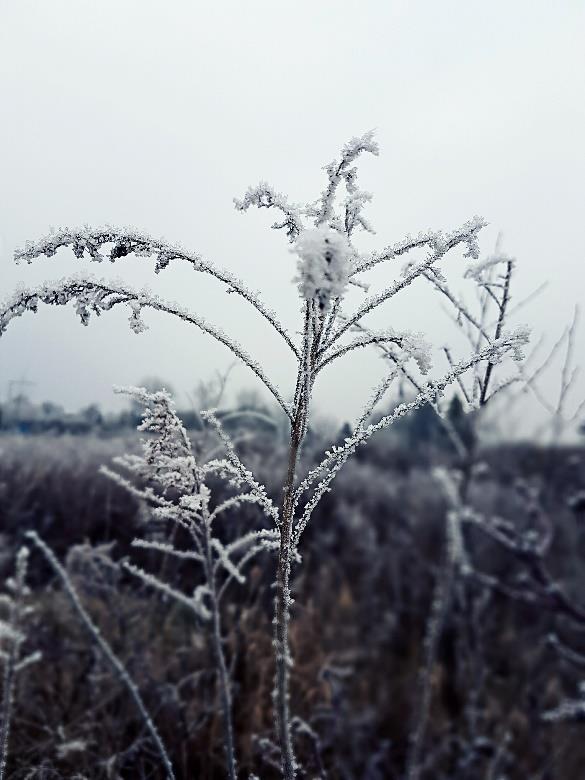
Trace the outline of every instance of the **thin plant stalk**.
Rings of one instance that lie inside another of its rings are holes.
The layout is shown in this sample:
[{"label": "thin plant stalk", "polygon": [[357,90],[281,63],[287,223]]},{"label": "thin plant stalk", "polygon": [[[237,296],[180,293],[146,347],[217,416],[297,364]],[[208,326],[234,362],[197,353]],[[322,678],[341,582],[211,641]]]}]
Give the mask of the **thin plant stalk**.
[{"label": "thin plant stalk", "polygon": [[211,548],[210,518],[208,509],[205,507],[203,517],[203,553],[206,578],[209,588],[209,600],[211,616],[211,636],[213,649],[218,677],[224,736],[224,746],[229,780],[237,780],[237,771],[232,710],[232,701],[229,675],[223,650],[221,628],[221,621],[218,595]]},{"label": "thin plant stalk", "polygon": [[[289,644],[289,631],[291,596],[290,585],[291,563],[293,555],[293,528],[295,504],[295,483],[300,450],[306,429],[308,416],[309,395],[306,389],[310,387],[312,371],[316,357],[316,349],[311,347],[311,333],[314,326],[314,316],[311,312],[311,306],[307,303],[305,314],[304,341],[304,350],[298,366],[297,385],[293,422],[291,427],[287,469],[283,490],[283,496],[280,523],[280,540],[276,579],[275,624],[276,671],[275,676],[275,714],[281,754],[282,771],[285,780],[293,780],[296,773],[296,764],[292,740],[289,695],[291,658]],[[318,338],[312,343],[316,347]]]},{"label": "thin plant stalk", "polygon": [[3,683],[2,708],[2,722],[0,728],[0,780],[4,780],[6,770],[11,723],[18,667],[20,659],[21,644],[24,638],[20,632],[24,595],[26,587],[25,578],[26,580],[28,549],[22,548],[17,558],[14,597],[11,601],[9,624],[15,635],[10,638],[10,649],[5,660]]},{"label": "thin plant stalk", "polygon": [[165,768],[167,780],[175,780],[175,776],[171,762],[161,736],[150,716],[138,689],[125,667],[115,654],[83,606],[70,578],[55,556],[53,552],[39,536],[35,531],[29,531],[26,535],[43,554],[50,566],[61,581],[65,591],[81,622],[103,654],[105,658],[129,693],[136,706],[149,733],[158,751],[162,763]]},{"label": "thin plant stalk", "polygon": [[12,646],[5,661],[3,681],[2,712],[2,722],[0,732],[0,780],[4,780],[8,753],[8,747],[10,731],[16,676],[17,653],[16,644],[12,642]]}]

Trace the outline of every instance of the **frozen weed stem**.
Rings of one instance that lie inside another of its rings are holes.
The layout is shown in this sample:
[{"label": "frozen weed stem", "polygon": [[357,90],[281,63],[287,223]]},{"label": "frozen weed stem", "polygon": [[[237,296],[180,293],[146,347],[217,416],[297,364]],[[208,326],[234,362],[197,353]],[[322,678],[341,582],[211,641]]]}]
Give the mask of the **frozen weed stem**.
[{"label": "frozen weed stem", "polygon": [[[421,277],[435,279],[441,291],[456,301],[438,267],[448,253],[464,247],[464,257],[479,258],[478,235],[485,222],[477,216],[452,232],[431,231],[407,238],[378,252],[361,255],[352,244],[357,229],[373,232],[363,212],[372,195],[358,187],[356,161],[363,153],[378,155],[378,144],[371,132],[352,139],[343,148],[340,156],[325,167],[327,181],[320,198],[306,206],[294,205],[264,182],[251,189],[234,205],[243,212],[253,206],[279,211],[283,217],[271,227],[284,230],[298,259],[298,283],[302,304],[301,340],[297,341],[266,306],[240,280],[193,253],[132,230],[102,229],[61,230],[17,252],[17,260],[33,261],[39,255],[52,256],[62,247],[70,247],[77,258],[115,262],[131,254],[154,258],[157,273],[175,260],[189,263],[196,272],[207,273],[248,302],[276,330],[296,365],[292,393],[281,393],[264,370],[235,340],[197,315],[146,292],[137,292],[121,284],[80,276],[32,289],[21,289],[0,308],[0,334],[11,320],[28,311],[36,311],[40,303],[62,305],[73,302],[84,325],[90,318],[119,306],[128,306],[130,327],[139,334],[145,327],[141,313],[151,308],[191,323],[220,342],[249,367],[272,394],[290,421],[288,461],[279,511],[267,503],[266,491],[239,461],[226,433],[223,437],[230,464],[271,516],[278,536],[274,639],[276,670],[274,706],[283,777],[292,780],[297,773],[289,708],[291,572],[300,540],[313,511],[348,458],[377,431],[424,404],[436,404],[447,387],[481,363],[496,363],[509,353],[518,358],[528,334],[523,329],[489,338],[459,361],[452,361],[443,377],[429,381],[420,376],[414,400],[401,404],[375,424],[367,424],[375,405],[381,401],[407,362],[421,375],[429,371],[428,349],[419,334],[388,329],[381,332],[368,330],[363,319]],[[385,346],[389,369],[386,377],[376,389],[346,442],[327,451],[321,463],[298,482],[299,457],[309,421],[312,391],[320,372],[328,365],[369,344]],[[349,285],[368,291],[363,275],[383,263],[393,261],[415,251],[426,251],[426,256],[409,263],[394,281],[347,313],[342,308]]]},{"label": "frozen weed stem", "polygon": [[116,674],[129,693],[139,711],[144,724],[156,747],[167,775],[168,780],[174,780],[175,777],[170,759],[161,737],[155,725],[150,716],[137,687],[123,664],[115,654],[81,602],[77,592],[69,576],[52,551],[35,531],[29,531],[26,535],[35,546],[40,550],[51,567],[60,580],[69,599],[81,622]]}]

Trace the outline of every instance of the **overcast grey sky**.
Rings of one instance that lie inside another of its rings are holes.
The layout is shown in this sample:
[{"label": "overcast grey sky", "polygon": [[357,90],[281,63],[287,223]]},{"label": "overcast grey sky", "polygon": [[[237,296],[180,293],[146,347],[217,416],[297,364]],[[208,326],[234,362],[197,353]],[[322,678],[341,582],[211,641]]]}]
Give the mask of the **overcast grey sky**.
[{"label": "overcast grey sky", "polygon": [[[518,258],[517,298],[549,279],[549,287],[520,317],[554,341],[584,294],[585,146],[585,3],[577,0],[459,0],[327,2],[190,2],[178,0],[52,0],[45,2],[0,0],[0,299],[20,281],[29,284],[82,269],[69,251],[30,267],[14,267],[13,249],[59,225],[124,223],[183,244],[248,280],[294,329],[300,306],[294,285],[295,262],[282,233],[269,230],[272,214],[264,212],[235,213],[232,199],[263,178],[298,203],[316,199],[324,184],[323,167],[350,137],[376,127],[382,155],[360,162],[361,186],[375,194],[368,212],[378,234],[361,242],[361,248],[379,248],[425,228],[453,229],[476,213],[491,222],[481,235],[482,250],[489,253],[501,229],[506,250]],[[0,395],[5,395],[7,380],[24,378],[35,382],[33,397],[54,399],[73,409],[91,401],[110,402],[112,384],[134,383],[146,374],[161,374],[183,393],[231,361],[228,352],[182,324],[146,314],[151,330],[138,337],[127,328],[125,312],[110,313],[82,329],[71,310],[45,309],[14,322],[0,342]],[[257,318],[210,280],[176,266],[156,278],[149,263],[130,259],[114,268],[85,265],[90,271],[122,277],[185,303],[234,335],[272,369],[285,395],[292,379],[292,364],[279,357],[277,341]],[[374,355],[358,355],[325,378],[315,401],[323,410],[342,416],[353,415],[381,369]],[[378,322],[428,331],[436,344],[445,342],[451,327],[439,301],[418,283],[378,317]],[[233,374],[232,386],[253,386],[253,378],[244,367]],[[462,260],[448,260],[455,273],[463,270]]]}]

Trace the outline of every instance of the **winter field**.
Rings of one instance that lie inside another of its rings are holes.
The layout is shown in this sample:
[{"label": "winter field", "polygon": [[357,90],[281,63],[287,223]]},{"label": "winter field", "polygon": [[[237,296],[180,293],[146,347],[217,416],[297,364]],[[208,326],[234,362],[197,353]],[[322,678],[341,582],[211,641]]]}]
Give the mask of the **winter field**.
[{"label": "winter field", "polygon": [[[437,587],[444,579],[448,503],[430,469],[457,465],[457,456],[417,429],[404,431],[399,443],[383,433],[340,473],[336,488],[320,505],[308,531],[301,569],[293,582],[291,704],[295,718],[295,743],[304,778],[402,778],[413,726],[421,716],[417,706],[421,674],[429,674],[430,697],[421,778],[578,778],[585,759],[579,701],[582,661],[585,545],[584,516],[585,454],[582,447],[517,446],[486,449],[470,486],[469,507],[510,524],[514,534],[550,534],[541,556],[511,548],[494,533],[468,525],[464,541],[473,570],[452,573],[440,634],[429,669],[425,639]],[[84,606],[134,680],[167,748],[177,777],[224,778],[225,762],[216,667],[208,626],[188,609],[124,571],[122,561],[132,560],[186,594],[203,583],[197,566],[151,550],[133,550],[132,539],[166,540],[169,528],[151,528],[143,501],[98,471],[124,452],[139,452],[138,437],[4,435],[0,439],[0,504],[3,577],[13,574],[15,555],[30,529],[37,531],[62,562]],[[27,619],[22,654],[42,653],[42,659],[19,672],[13,707],[8,774],[12,778],[109,777],[165,777],[159,758],[134,702],[87,631],[46,559],[32,546],[25,603],[35,609]],[[232,583],[223,611],[223,633],[233,699],[235,740],[241,776],[279,777],[278,755],[273,743],[272,695],[274,671],[272,640],[274,552],[264,551],[247,567],[245,584]],[[276,501],[287,449],[275,432],[250,424],[242,453]],[[251,506],[227,514],[217,531],[224,545],[265,524]],[[323,445],[316,433],[303,457],[308,465],[316,461]],[[226,489],[219,485],[214,500],[221,503]]]}]

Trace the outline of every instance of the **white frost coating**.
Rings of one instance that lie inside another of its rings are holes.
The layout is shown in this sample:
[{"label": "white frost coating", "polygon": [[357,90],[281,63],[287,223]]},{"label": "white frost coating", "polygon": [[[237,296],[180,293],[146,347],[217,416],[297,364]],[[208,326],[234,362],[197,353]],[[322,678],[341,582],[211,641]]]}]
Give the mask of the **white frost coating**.
[{"label": "white frost coating", "polygon": [[402,334],[402,342],[401,346],[404,352],[408,354],[417,364],[422,374],[427,374],[430,370],[432,366],[431,346],[422,333],[418,332],[408,332]]},{"label": "white frost coating", "polygon": [[133,330],[138,333],[142,332],[146,327],[141,318],[141,310],[148,309],[169,314],[195,326],[210,335],[229,349],[237,358],[245,363],[268,388],[290,419],[290,410],[277,389],[266,375],[258,362],[249,355],[245,351],[237,342],[229,337],[219,328],[208,323],[204,318],[192,313],[180,305],[172,302],[166,302],[146,289],[139,292],[118,281],[111,282],[86,276],[75,275],[52,283],[45,283],[34,289],[18,288],[14,294],[0,305],[0,337],[5,332],[11,320],[24,314],[29,311],[37,312],[39,303],[59,306],[74,303],[78,315],[84,325],[88,325],[92,311],[98,316],[103,312],[109,311],[117,305],[125,304],[130,307],[131,313],[129,322]]},{"label": "white frost coating", "polygon": [[343,206],[345,214],[345,230],[349,236],[357,226],[361,227],[364,231],[375,234],[375,230],[362,213],[364,206],[371,202],[373,197],[371,193],[361,190],[356,187],[350,189],[350,183],[347,182],[348,191],[349,193],[347,197],[343,202]]},{"label": "white frost coating", "polygon": [[432,366],[431,346],[421,333],[416,333],[405,331],[397,331],[391,328],[380,331],[373,331],[356,324],[354,330],[360,334],[353,341],[327,353],[318,366],[317,371],[321,371],[324,367],[353,350],[373,345],[384,345],[386,354],[398,365],[402,365],[409,359],[414,360],[422,374],[427,374]]},{"label": "white frost coating", "polygon": [[235,208],[240,211],[247,211],[252,205],[261,208],[276,208],[284,214],[284,221],[271,224],[273,229],[285,229],[290,241],[294,241],[304,229],[302,217],[305,212],[300,206],[289,204],[285,196],[277,192],[267,182],[260,182],[256,187],[249,187],[242,199],[234,198]]},{"label": "white frost coating", "polygon": [[[479,257],[478,232],[487,224],[481,217],[475,216],[459,229],[446,234],[439,232],[428,237],[428,242],[432,250],[426,259],[411,266],[409,270],[393,283],[381,292],[365,300],[353,315],[342,324],[331,334],[326,345],[329,346],[337,340],[347,331],[373,310],[408,286],[438,262],[450,250],[461,244],[466,245],[467,249],[463,257]],[[359,270],[367,270],[363,266]]]},{"label": "white frost coating", "polygon": [[[503,359],[510,352],[515,359],[521,359],[522,347],[526,344],[529,334],[525,328],[519,328],[504,335],[468,358],[452,366],[451,370],[439,380],[428,382],[412,401],[402,403],[376,423],[364,427],[362,420],[351,436],[346,438],[342,446],[334,445],[331,450],[326,452],[324,458],[318,466],[311,470],[297,489],[295,497],[295,506],[303,492],[313,488],[313,494],[307,502],[294,530],[294,537],[295,548],[315,508],[349,457],[377,431],[388,427],[401,417],[428,403],[432,404],[456,378],[464,373],[481,361],[496,363]],[[321,481],[315,485],[320,475],[323,475]]]},{"label": "white frost coating", "polygon": [[203,596],[207,593],[206,586],[202,586],[205,590],[196,592],[190,597],[179,591],[157,577],[132,564],[125,562],[124,567],[127,571],[143,581],[146,584],[160,591],[191,610],[202,620],[210,620],[211,613],[204,603]]},{"label": "white frost coating", "polygon": [[[155,274],[168,267],[171,261],[177,259],[189,263],[195,271],[211,275],[227,286],[227,291],[241,296],[261,314],[283,338],[293,352],[297,355],[297,348],[279,320],[275,312],[266,307],[257,294],[251,290],[238,278],[228,271],[212,264],[197,253],[189,252],[179,244],[172,244],[131,228],[117,228],[110,225],[94,228],[86,227],[71,229],[66,227],[55,231],[35,242],[26,242],[24,249],[16,249],[15,258],[17,263],[24,260],[28,263],[41,256],[49,258],[54,256],[60,248],[70,247],[78,260],[86,257],[95,262],[101,262],[107,257],[112,264],[132,254],[137,257],[155,258]],[[107,254],[102,254],[101,250],[107,246],[111,247]]]},{"label": "white frost coating", "polygon": [[231,440],[222,427],[216,415],[214,410],[201,411],[201,417],[212,426],[220,438],[226,450],[227,458],[229,462],[238,475],[241,483],[246,484],[250,489],[256,501],[263,509],[267,516],[271,518],[277,526],[279,522],[279,514],[271,499],[267,495],[265,487],[256,481],[252,473],[244,465],[238,456]]},{"label": "white frost coating", "polygon": [[300,235],[292,251],[299,256],[298,265],[299,275],[297,279],[301,296],[308,301],[316,299],[321,311],[326,311],[330,308],[331,300],[342,297],[346,289],[349,279],[351,249],[346,237],[326,226],[322,226],[318,228],[305,230]]},{"label": "white frost coating", "polygon": [[343,180],[350,195],[357,192],[355,186],[356,168],[349,168],[361,153],[366,152],[375,156],[379,155],[379,147],[374,138],[374,131],[370,131],[360,136],[354,137],[343,147],[340,160],[334,160],[324,167],[329,180],[327,186],[323,192],[318,207],[313,211],[316,227],[325,224],[331,225],[337,221],[334,211],[334,202],[337,188]]}]

